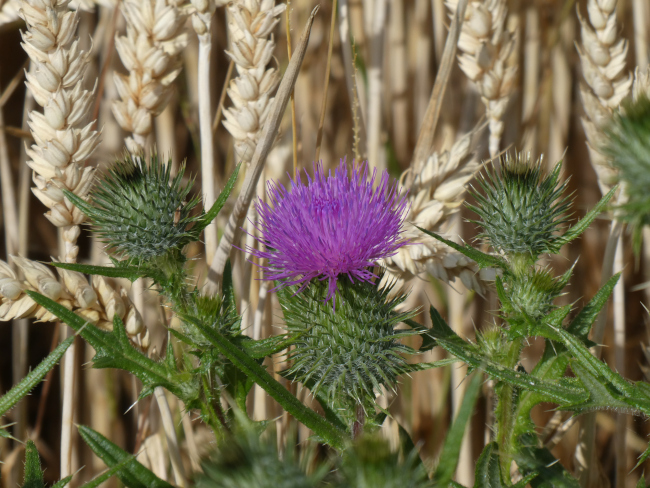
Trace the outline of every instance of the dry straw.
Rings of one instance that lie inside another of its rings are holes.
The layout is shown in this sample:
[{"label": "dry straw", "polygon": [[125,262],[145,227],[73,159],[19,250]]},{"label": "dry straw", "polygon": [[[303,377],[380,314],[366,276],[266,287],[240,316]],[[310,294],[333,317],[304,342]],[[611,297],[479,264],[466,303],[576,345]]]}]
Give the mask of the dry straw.
[{"label": "dry straw", "polygon": [[[502,119],[515,83],[517,70],[516,59],[512,54],[515,43],[514,34],[506,29],[507,5],[506,0],[471,0],[467,6],[457,47],[463,52],[459,57],[459,64],[464,73],[475,83],[485,105],[489,126],[489,149],[491,157],[495,157],[499,154],[500,143],[504,128]],[[459,0],[447,0],[446,5],[452,12],[456,12]]]}]

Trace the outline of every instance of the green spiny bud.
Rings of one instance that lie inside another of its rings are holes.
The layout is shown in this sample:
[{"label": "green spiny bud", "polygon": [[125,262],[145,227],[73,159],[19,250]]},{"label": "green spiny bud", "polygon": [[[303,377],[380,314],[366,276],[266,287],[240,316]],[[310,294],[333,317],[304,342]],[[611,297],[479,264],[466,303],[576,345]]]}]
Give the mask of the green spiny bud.
[{"label": "green spiny bud", "polygon": [[625,186],[625,191],[628,198],[627,203],[621,206],[620,218],[630,224],[633,232],[635,251],[639,253],[641,242],[641,231],[644,226],[650,224],[650,174],[650,100],[646,96],[642,96],[633,103],[629,102],[624,105],[624,110],[614,116],[607,131],[607,141],[602,151],[611,159],[611,163],[619,172],[619,179]]},{"label": "green spiny bud", "polygon": [[561,161],[548,176],[544,176],[541,167],[541,159],[532,164],[529,154],[518,153],[514,158],[507,154],[502,163],[499,175],[494,170],[479,178],[479,183],[485,194],[473,192],[478,204],[467,206],[480,217],[480,221],[472,221],[483,227],[480,237],[486,240],[497,252],[502,253],[510,258],[516,271],[522,271],[537,260],[540,254],[553,252],[554,245],[560,238],[556,231],[569,220],[566,214],[571,204],[569,197],[563,197],[567,182],[559,183]]},{"label": "green spiny bud", "polygon": [[117,254],[139,262],[147,261],[181,248],[198,237],[190,230],[198,218],[189,215],[201,200],[197,197],[186,201],[192,182],[184,186],[181,183],[184,171],[183,166],[175,177],[171,178],[171,165],[160,162],[157,156],[152,157],[148,166],[142,158],[126,154],[123,160],[116,162],[99,182],[91,196],[90,205],[85,205],[82,209],[91,219],[98,234]]},{"label": "green spiny bud", "polygon": [[328,283],[316,279],[301,293],[295,294],[295,286],[278,291],[289,333],[295,337],[294,348],[290,354],[293,365],[286,375],[307,385],[314,394],[322,393],[333,405],[336,399],[346,401],[350,404],[371,405],[381,387],[394,388],[398,376],[412,370],[402,355],[416,353],[413,349],[401,343],[399,339],[418,333],[410,330],[395,330],[396,325],[413,316],[415,312],[395,313],[395,309],[405,298],[387,300],[390,286],[379,290],[375,284],[363,282],[351,283],[347,277],[340,277],[340,294],[335,312],[331,304],[327,303]]},{"label": "green spiny bud", "polygon": [[551,273],[545,269],[539,270],[533,269],[525,274],[513,277],[506,285],[506,291],[509,299],[502,302],[502,308],[507,319],[512,322],[523,321],[526,315],[536,322],[549,313],[554,307],[553,302],[561,293],[565,285],[559,280],[555,279]]},{"label": "green spiny bud", "polygon": [[476,332],[477,345],[480,351],[482,356],[487,358],[496,363],[503,363],[507,356],[507,339],[503,333],[503,329],[495,324],[482,330]]}]

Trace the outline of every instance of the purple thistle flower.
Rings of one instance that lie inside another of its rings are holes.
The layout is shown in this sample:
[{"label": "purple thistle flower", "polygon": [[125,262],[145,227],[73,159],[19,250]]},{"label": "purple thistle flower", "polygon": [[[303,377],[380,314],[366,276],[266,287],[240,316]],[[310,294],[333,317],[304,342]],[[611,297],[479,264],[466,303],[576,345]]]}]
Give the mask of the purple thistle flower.
[{"label": "purple thistle flower", "polygon": [[291,192],[278,182],[268,182],[268,192],[272,206],[259,199],[256,206],[260,219],[256,226],[261,235],[258,240],[265,245],[266,251],[249,249],[253,255],[267,260],[265,280],[282,280],[280,287],[299,284],[298,292],[302,291],[312,279],[329,280],[326,301],[335,298],[338,276],[347,275],[351,282],[360,281],[368,282],[377,277],[369,268],[379,260],[394,254],[408,242],[401,238],[401,227],[408,209],[406,194],[399,191],[396,184],[390,185],[388,172],[384,170],[377,188],[373,188],[378,173],[375,168],[369,181],[367,162],[354,166],[350,176],[344,159],[337,168],[326,176],[321,163],[315,165],[313,180],[307,173],[307,185],[297,178],[291,181]]}]

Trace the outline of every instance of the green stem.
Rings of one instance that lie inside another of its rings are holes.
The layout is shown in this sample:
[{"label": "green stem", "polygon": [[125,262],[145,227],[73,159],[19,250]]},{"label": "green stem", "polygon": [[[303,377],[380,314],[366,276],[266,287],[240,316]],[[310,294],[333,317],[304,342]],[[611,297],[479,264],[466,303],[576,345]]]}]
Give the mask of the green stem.
[{"label": "green stem", "polygon": [[[498,394],[497,413],[495,417],[497,424],[497,439],[499,446],[501,471],[504,479],[510,479],[510,467],[512,458],[514,427],[516,421],[515,410],[515,400],[516,390],[511,384],[503,383]],[[523,343],[523,338],[518,338],[513,340],[510,346],[505,360],[503,366],[509,369],[513,369],[517,363],[519,359]]]}]

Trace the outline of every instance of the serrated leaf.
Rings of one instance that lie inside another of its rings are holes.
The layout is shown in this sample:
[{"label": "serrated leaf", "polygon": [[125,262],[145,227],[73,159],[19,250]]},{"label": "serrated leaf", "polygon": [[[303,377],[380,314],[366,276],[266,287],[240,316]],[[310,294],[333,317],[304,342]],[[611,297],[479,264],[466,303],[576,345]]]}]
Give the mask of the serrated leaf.
[{"label": "serrated leaf", "polygon": [[567,408],[577,413],[582,413],[593,410],[613,409],[621,411],[630,409],[629,405],[620,399],[620,395],[616,390],[607,384],[603,384],[603,380],[593,375],[591,371],[578,362],[571,362],[571,368],[589,393],[589,397],[587,401],[578,404],[566,406]]},{"label": "serrated leaf", "polygon": [[232,276],[232,267],[230,259],[228,259],[225,265],[223,275],[223,282],[222,286],[224,299],[224,303],[232,310],[236,310],[236,304],[233,281]]},{"label": "serrated leaf", "polygon": [[60,480],[54,484],[51,488],[65,488],[71,481],[74,475],[70,475]]},{"label": "serrated leaf", "polygon": [[464,434],[478,398],[483,380],[482,374],[474,373],[472,378],[465,391],[462,402],[451,427],[446,435],[440,456],[438,461],[438,465],[433,476],[434,481],[446,487],[454,475],[457,466]]},{"label": "serrated leaf", "polygon": [[580,236],[606,207],[608,203],[618,189],[618,186],[613,188],[605,195],[601,199],[581,220],[574,225],[563,235],[554,241],[553,244],[549,250],[552,253],[558,253],[562,247]]},{"label": "serrated leaf", "polygon": [[70,346],[74,340],[74,337],[70,337],[57,346],[45,359],[22,380],[4,395],[0,399],[0,416],[4,415],[33,389],[59,361],[65,352]]},{"label": "serrated leaf", "polygon": [[476,464],[475,475],[475,481],[474,488],[505,488],[507,487],[502,478],[500,470],[500,462],[498,452],[498,446],[496,442],[492,442],[486,445]]},{"label": "serrated leaf", "polygon": [[115,368],[129,371],[142,381],[145,394],[151,393],[154,387],[162,386],[186,403],[191,402],[198,394],[198,387],[190,379],[187,374],[183,375],[167,369],[163,363],[157,362],[148,357],[134,347],[129,340],[124,328],[124,324],[119,317],[115,315],[113,332],[102,331],[71,311],[54,301],[38,293],[29,290],[25,292],[37,303],[52,313],[79,333],[96,351],[93,361],[96,368]]},{"label": "serrated leaf", "polygon": [[116,474],[121,481],[129,488],[173,488],[173,486],[158,477],[152,472],[136,460],[133,455],[123,450],[102,435],[90,428],[85,426],[79,426],[78,429],[82,438],[95,454],[102,459],[108,467],[113,467],[120,464],[125,463],[125,466],[117,470]]},{"label": "serrated leaf", "polygon": [[74,271],[89,275],[98,275],[113,278],[124,278],[133,282],[139,278],[146,276],[154,277],[148,268],[131,266],[126,267],[122,266],[118,267],[100,266],[74,263],[52,262],[51,265],[58,268]]},{"label": "serrated leaf", "polygon": [[509,267],[506,261],[498,257],[484,253],[470,246],[463,246],[439,236],[439,235],[422,228],[415,226],[422,232],[440,241],[476,262],[479,266],[479,268],[494,267],[500,268],[506,272],[509,272]]},{"label": "serrated leaf", "polygon": [[217,216],[225,204],[233,189],[237,180],[239,171],[241,167],[241,162],[235,168],[224,188],[210,209],[203,215],[193,228],[191,231],[197,235],[211,223]]},{"label": "serrated leaf", "polygon": [[611,295],[615,286],[620,278],[621,273],[617,273],[610,278],[607,282],[592,298],[571,322],[567,328],[568,332],[586,341],[593,324],[602,309]]},{"label": "serrated leaf", "polygon": [[132,461],[136,460],[135,456],[131,455],[119,463],[113,466],[78,488],[95,488],[99,486],[115,475],[121,470],[125,468]]},{"label": "serrated leaf", "polygon": [[41,466],[39,454],[35,444],[32,440],[28,440],[25,449],[25,458],[24,481],[22,488],[44,488],[44,478]]},{"label": "serrated leaf", "polygon": [[184,315],[182,319],[194,324],[210,343],[222,354],[246,375],[251,378],[282,406],[285,410],[306,426],[311,429],[326,442],[334,447],[339,448],[343,446],[344,433],[325,419],[301,403],[296,397],[292,395],[261,366],[242,349],[237,346],[227,337],[215,330],[206,326],[199,320],[193,317]]},{"label": "serrated leaf", "polygon": [[504,367],[482,356],[473,346],[462,339],[447,325],[435,308],[430,308],[433,327],[427,331],[438,343],[442,347],[451,354],[457,357],[473,368],[481,369],[491,376],[508,383],[539,394],[544,401],[556,403],[561,405],[566,404],[578,403],[585,400],[588,396],[587,392],[580,388],[567,386],[561,383],[546,382],[528,374]]},{"label": "serrated leaf", "polygon": [[279,352],[287,348],[297,340],[297,337],[289,338],[284,335],[279,335],[277,336],[272,336],[264,339],[256,340],[251,339],[245,336],[238,337],[239,341],[237,343],[249,356],[255,359],[259,359],[270,356]]},{"label": "serrated leaf", "polygon": [[518,446],[515,452],[514,458],[522,475],[536,475],[530,482],[532,488],[580,488],[580,484],[559,462],[548,449],[539,446],[537,435],[534,433],[527,433],[518,437],[517,442]]}]

